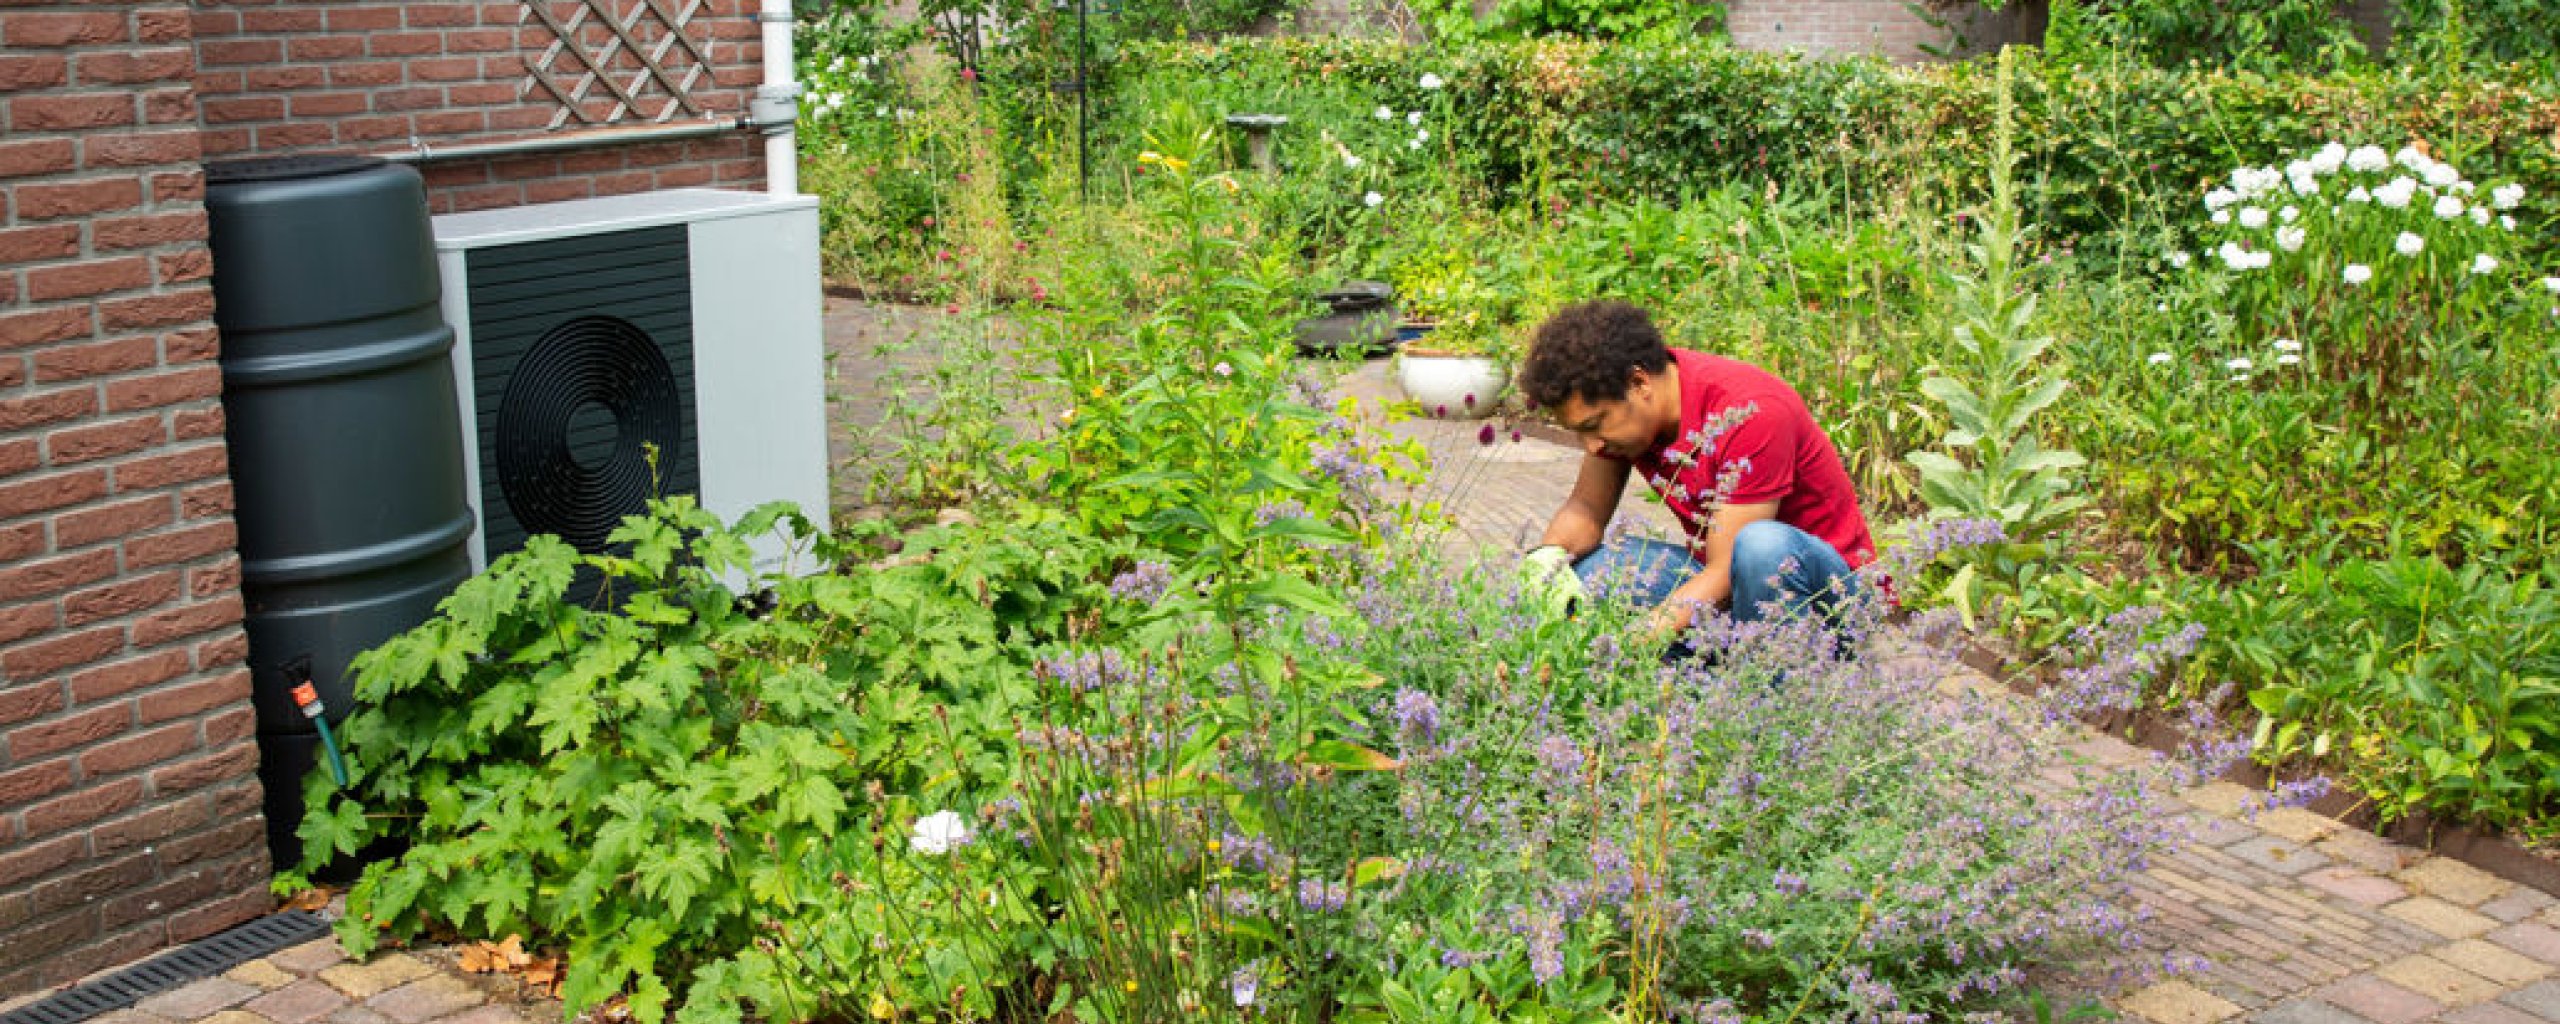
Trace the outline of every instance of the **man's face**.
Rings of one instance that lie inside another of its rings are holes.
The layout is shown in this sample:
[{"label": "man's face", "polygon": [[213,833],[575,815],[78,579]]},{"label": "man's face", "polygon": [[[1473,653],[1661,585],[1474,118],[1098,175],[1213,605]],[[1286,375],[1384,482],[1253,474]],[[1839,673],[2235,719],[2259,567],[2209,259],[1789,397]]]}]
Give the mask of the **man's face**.
[{"label": "man's face", "polygon": [[1660,446],[1664,431],[1653,394],[1661,386],[1643,371],[1639,370],[1624,397],[1591,402],[1570,395],[1553,410],[1556,421],[1579,437],[1588,453],[1632,460]]}]

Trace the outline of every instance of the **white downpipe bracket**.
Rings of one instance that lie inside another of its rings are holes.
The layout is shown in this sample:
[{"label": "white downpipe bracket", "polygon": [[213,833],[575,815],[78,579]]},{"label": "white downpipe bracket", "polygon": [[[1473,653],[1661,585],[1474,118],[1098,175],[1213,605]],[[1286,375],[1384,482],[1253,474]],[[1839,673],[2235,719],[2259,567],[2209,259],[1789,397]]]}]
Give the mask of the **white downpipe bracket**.
[{"label": "white downpipe bracket", "polygon": [[764,133],[768,192],[776,197],[797,195],[796,110],[801,88],[794,82],[793,21],[792,0],[762,0],[758,18],[761,32],[763,76],[750,104],[750,121]]}]

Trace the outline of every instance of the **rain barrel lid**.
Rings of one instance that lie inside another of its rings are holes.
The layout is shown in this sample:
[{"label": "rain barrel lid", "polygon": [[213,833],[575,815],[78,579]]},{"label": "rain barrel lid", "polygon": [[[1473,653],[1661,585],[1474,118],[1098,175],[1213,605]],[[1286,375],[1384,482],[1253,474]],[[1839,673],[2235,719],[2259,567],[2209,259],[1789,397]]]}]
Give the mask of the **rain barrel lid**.
[{"label": "rain barrel lid", "polygon": [[383,158],[354,154],[312,154],[208,162],[204,167],[208,185],[241,184],[320,177],[366,170],[387,163]]}]

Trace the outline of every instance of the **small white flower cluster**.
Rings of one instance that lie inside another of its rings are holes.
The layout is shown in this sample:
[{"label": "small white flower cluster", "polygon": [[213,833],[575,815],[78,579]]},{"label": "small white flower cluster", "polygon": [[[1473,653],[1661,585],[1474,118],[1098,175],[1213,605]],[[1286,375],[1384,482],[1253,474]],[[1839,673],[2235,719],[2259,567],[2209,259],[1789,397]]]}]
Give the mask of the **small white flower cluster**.
[{"label": "small white flower cluster", "polygon": [[[2334,141],[2281,166],[2236,167],[2227,184],[2212,188],[2203,199],[2212,224],[2236,226],[2242,233],[2274,229],[2264,245],[2245,234],[2223,241],[2214,253],[2226,269],[2243,272],[2270,268],[2274,252],[2299,253],[2310,244],[2319,228],[2296,201],[2321,195],[2326,188],[2343,186],[2342,201],[2325,205],[2332,220],[2327,229],[2355,235],[2354,207],[2421,211],[2439,223],[2469,220],[2475,228],[2496,224],[2508,232],[2516,229],[2513,213],[2526,198],[2523,185],[2510,183],[2488,188],[2485,202],[2478,200],[2479,188],[2452,165],[2409,145],[2392,154],[2373,144],[2350,148]],[[2396,255],[2414,258],[2426,253],[2430,241],[2422,220],[2413,225],[2404,220],[2383,230]],[[2339,278],[2350,287],[2370,282],[2376,273],[2371,263],[2346,262]],[[2502,267],[2499,257],[2482,251],[2467,264],[2472,275],[2488,275]],[[2184,270],[2191,258],[2182,251],[2169,255],[2171,267]]]},{"label": "small white flower cluster", "polygon": [[[1430,138],[1430,131],[1422,126],[1426,113],[1418,109],[1406,112],[1403,116],[1408,126],[1415,129],[1414,135],[1406,140],[1406,145],[1409,150],[1419,151]],[[1445,81],[1435,73],[1426,72],[1418,79],[1417,86],[1426,91],[1436,91],[1445,87]],[[1398,116],[1390,106],[1381,105],[1374,110],[1374,117],[1381,122],[1391,122]]]},{"label": "small white flower cluster", "polygon": [[970,842],[973,836],[964,819],[953,810],[942,810],[918,819],[913,826],[910,845],[915,852],[931,856],[944,855]]}]

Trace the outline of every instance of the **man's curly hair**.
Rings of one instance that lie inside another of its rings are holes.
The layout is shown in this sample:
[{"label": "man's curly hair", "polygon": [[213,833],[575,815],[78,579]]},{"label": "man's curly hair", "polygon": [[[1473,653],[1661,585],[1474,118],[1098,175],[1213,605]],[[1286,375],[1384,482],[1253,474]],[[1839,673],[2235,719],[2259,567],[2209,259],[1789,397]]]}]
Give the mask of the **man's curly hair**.
[{"label": "man's curly hair", "polygon": [[1569,398],[1579,398],[1587,404],[1624,398],[1633,372],[1639,368],[1658,375],[1669,365],[1670,355],[1660,333],[1644,309],[1622,300],[1592,300],[1565,307],[1546,319],[1537,329],[1519,374],[1519,386],[1524,397],[1534,408],[1553,409]]}]

